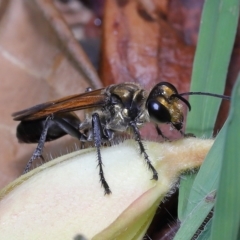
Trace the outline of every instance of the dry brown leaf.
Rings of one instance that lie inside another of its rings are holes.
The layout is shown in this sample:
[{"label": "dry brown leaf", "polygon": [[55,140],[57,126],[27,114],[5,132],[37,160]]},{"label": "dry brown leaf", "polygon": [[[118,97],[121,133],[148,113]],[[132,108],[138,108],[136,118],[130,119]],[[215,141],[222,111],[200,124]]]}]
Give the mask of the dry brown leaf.
[{"label": "dry brown leaf", "polygon": [[[146,1],[116,1],[106,0],[103,24],[103,46],[102,53],[103,57],[101,63],[101,77],[105,85],[115,82],[116,83],[130,81],[140,82],[142,86],[149,88],[158,82],[163,81],[168,81],[174,84],[180,91],[185,91],[189,88],[189,84],[193,58],[194,51],[194,47],[187,46],[175,30],[163,19],[161,15],[153,15],[153,8],[157,5],[152,1],[146,3]],[[156,8],[156,12],[160,12],[161,9]]]},{"label": "dry brown leaf", "polygon": [[204,2],[203,0],[170,0],[169,3],[168,20],[170,25],[180,34],[184,40],[184,42],[190,45],[196,46],[197,42],[198,34],[200,23],[201,15]]},{"label": "dry brown leaf", "polygon": [[22,171],[33,150],[37,146],[20,145],[15,136],[15,131],[17,123],[12,120],[11,114],[16,111],[32,106],[38,103],[76,93],[80,93],[85,91],[86,87],[90,86],[97,88],[102,85],[88,59],[59,13],[54,6],[52,1],[44,0],[1,0],[0,5],[0,74],[1,79],[0,92],[1,129],[0,144],[1,159],[0,162],[0,187],[2,187],[22,173]]}]

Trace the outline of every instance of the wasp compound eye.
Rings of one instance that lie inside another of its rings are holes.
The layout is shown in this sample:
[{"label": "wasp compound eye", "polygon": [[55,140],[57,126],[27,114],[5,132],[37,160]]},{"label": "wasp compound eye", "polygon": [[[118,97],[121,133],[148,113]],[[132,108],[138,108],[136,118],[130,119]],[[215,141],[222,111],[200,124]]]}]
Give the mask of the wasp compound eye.
[{"label": "wasp compound eye", "polygon": [[171,122],[171,116],[168,109],[162,104],[159,101],[155,100],[149,100],[147,103],[147,107],[149,115],[151,119],[152,120],[156,122],[167,123],[167,122]]}]

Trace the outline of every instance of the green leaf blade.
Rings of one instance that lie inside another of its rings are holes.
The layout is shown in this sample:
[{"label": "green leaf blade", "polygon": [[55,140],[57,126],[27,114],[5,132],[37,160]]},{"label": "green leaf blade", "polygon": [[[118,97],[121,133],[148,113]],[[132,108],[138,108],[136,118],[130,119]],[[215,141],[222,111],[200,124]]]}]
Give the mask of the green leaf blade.
[{"label": "green leaf blade", "polygon": [[218,193],[217,194],[217,199],[213,221],[211,236],[211,240],[223,240],[228,239],[237,240],[238,238],[240,226],[240,190],[239,186],[240,180],[240,176],[239,172],[240,168],[240,157],[239,134],[235,131],[240,129],[239,127],[240,119],[240,74],[238,80],[235,87],[231,104],[231,108],[228,120],[226,126],[227,130],[223,155],[224,160],[222,165],[221,174]]},{"label": "green leaf blade", "polygon": [[[227,73],[235,37],[237,27],[239,12],[239,0],[221,1],[214,1],[206,1],[202,16],[202,21],[199,38],[193,70],[192,79],[191,91],[198,91],[222,94],[224,90]],[[187,122],[187,131],[193,133],[197,136],[204,136],[208,137],[212,136],[213,129],[218,111],[221,101],[220,101],[211,97],[202,97],[200,101],[198,96],[192,96],[189,101],[193,107],[193,111],[189,114]],[[203,108],[199,112],[199,104]]]},{"label": "green leaf blade", "polygon": [[[191,91],[211,92],[212,93],[222,94],[224,89],[229,64],[238,23],[239,13],[239,0],[207,0],[204,5],[199,36],[198,44],[195,57],[192,78]],[[226,128],[223,128],[213,147],[213,151],[220,151],[210,158],[214,159],[207,158],[193,184],[191,178],[188,184],[186,179],[184,185],[180,187],[179,206],[179,216],[182,223],[179,231],[174,239],[191,239],[197,229],[208,215],[213,205],[210,204],[204,205],[204,201],[215,192],[218,186],[223,157],[223,150],[226,133]],[[189,100],[192,106],[192,111],[189,113],[186,126],[186,133],[193,133],[199,137],[211,137],[221,101],[212,97],[192,96]],[[183,189],[192,184],[192,191]],[[210,223],[206,228],[212,227]],[[205,230],[209,233],[209,229]],[[213,164],[215,161],[217,164]]]}]

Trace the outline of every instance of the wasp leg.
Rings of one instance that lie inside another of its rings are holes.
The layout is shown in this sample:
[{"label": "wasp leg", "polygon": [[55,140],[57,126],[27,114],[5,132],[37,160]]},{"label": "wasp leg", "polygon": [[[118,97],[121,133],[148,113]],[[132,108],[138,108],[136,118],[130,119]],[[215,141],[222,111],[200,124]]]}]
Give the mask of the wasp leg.
[{"label": "wasp leg", "polygon": [[190,133],[185,133],[181,130],[179,130],[179,131],[184,138],[192,137],[196,137],[194,134]]},{"label": "wasp leg", "polygon": [[159,135],[165,140],[163,141],[169,141],[169,140],[162,132],[158,125],[156,123],[155,127],[158,134]]},{"label": "wasp leg", "polygon": [[103,170],[103,166],[100,149],[102,143],[102,139],[107,137],[104,133],[102,127],[99,115],[96,113],[95,112],[92,116],[92,121],[93,137],[94,143],[97,150],[97,155],[99,171],[100,181],[104,189],[104,194],[111,194],[111,191],[108,184],[105,179]]},{"label": "wasp leg", "polygon": [[59,128],[63,130],[64,132],[77,139],[81,141],[86,141],[87,139],[88,138],[72,125],[63,119],[64,118],[56,117],[55,116],[52,118],[52,122],[53,121],[57,124]]},{"label": "wasp leg", "polygon": [[28,162],[25,168],[23,173],[25,174],[25,173],[29,172],[29,171],[34,160],[40,157],[41,158],[44,160],[43,155],[42,157],[42,152],[44,144],[45,143],[48,130],[49,126],[50,126],[51,116],[48,116],[44,124],[44,128],[40,137],[37,147],[34,152],[32,156]]},{"label": "wasp leg", "polygon": [[153,178],[151,179],[158,180],[158,174],[156,170],[152,165],[148,155],[147,154],[143,144],[142,141],[138,127],[137,127],[135,122],[130,122],[130,124],[133,130],[135,136],[135,140],[138,142],[140,149],[141,154],[143,154],[148,167],[152,172],[153,174]]},{"label": "wasp leg", "polygon": [[29,171],[34,160],[35,160],[38,158],[44,159],[42,155],[43,148],[45,143],[49,127],[50,127],[52,121],[57,124],[59,128],[60,128],[65,132],[73,137],[74,137],[81,141],[86,140],[86,137],[81,133],[77,129],[67,122],[61,118],[60,118],[53,116],[48,116],[44,124],[44,128],[41,134],[37,147],[34,152],[32,156],[28,162],[24,170],[24,174],[28,172],[30,172]]}]

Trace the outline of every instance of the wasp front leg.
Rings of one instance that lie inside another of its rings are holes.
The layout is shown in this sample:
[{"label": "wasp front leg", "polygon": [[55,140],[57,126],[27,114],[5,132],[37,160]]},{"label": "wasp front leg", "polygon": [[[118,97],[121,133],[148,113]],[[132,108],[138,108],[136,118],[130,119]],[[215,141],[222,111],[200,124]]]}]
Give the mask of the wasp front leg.
[{"label": "wasp front leg", "polygon": [[166,137],[161,130],[157,124],[156,123],[155,127],[158,135],[162,137],[164,140],[165,141],[169,141],[169,138]]},{"label": "wasp front leg", "polygon": [[135,135],[135,140],[138,142],[140,149],[141,154],[143,154],[148,167],[152,172],[153,174],[153,178],[151,179],[158,180],[158,173],[154,167],[153,166],[149,158],[148,154],[147,154],[144,146],[142,142],[141,136],[138,128],[135,122],[130,122],[130,126],[132,127],[134,135]]},{"label": "wasp front leg", "polygon": [[195,137],[196,137],[194,134],[190,133],[185,133],[181,130],[179,131],[184,138]]}]

